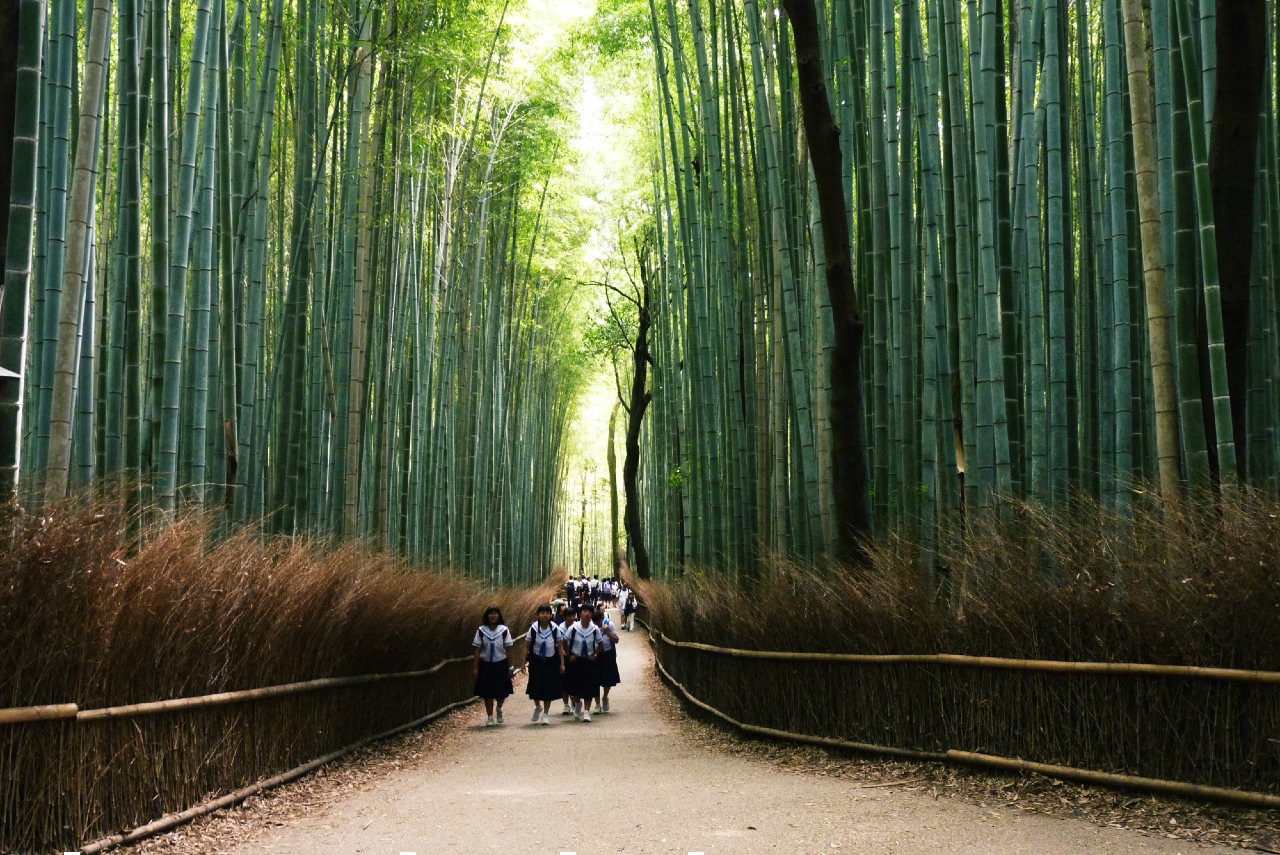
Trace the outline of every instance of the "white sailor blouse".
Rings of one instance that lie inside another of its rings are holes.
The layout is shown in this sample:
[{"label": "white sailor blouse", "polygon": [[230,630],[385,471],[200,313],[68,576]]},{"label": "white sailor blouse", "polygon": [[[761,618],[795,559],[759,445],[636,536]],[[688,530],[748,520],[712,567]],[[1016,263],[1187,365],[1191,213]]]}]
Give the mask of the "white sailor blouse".
[{"label": "white sailor blouse", "polygon": [[527,636],[530,651],[536,656],[545,657],[555,656],[557,649],[557,643],[563,640],[565,636],[564,630],[558,625],[550,622],[546,630],[542,630],[538,622],[534,622],[531,626]]},{"label": "white sailor blouse", "polygon": [[603,643],[603,635],[599,627],[594,624],[584,627],[578,622],[572,625],[568,630],[567,639],[569,643],[569,653],[581,657],[587,657],[594,654],[598,645]]},{"label": "white sailor blouse", "polygon": [[509,630],[505,625],[500,625],[494,629],[484,626],[479,627],[473,639],[472,646],[481,650],[481,660],[488,662],[497,662],[507,659],[506,648],[510,648],[514,643]]},{"label": "white sailor blouse", "polygon": [[615,647],[613,642],[604,630],[606,627],[611,630],[615,629],[612,622],[606,617],[600,627],[601,631],[601,640],[603,647],[603,652],[607,652],[612,651]]}]

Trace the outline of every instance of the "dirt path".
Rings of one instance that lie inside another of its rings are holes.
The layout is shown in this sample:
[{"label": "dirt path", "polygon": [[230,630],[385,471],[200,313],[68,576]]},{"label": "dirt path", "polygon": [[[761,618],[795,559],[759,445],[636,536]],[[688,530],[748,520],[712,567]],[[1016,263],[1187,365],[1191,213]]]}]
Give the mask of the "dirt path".
[{"label": "dirt path", "polygon": [[530,705],[521,694],[512,699],[504,728],[484,728],[483,708],[471,707],[469,728],[422,760],[399,767],[363,788],[329,802],[324,809],[223,851],[237,854],[380,855],[501,852],[522,855],[630,853],[732,855],[821,851],[880,855],[956,853],[991,855],[1078,853],[1225,853],[1238,850],[1157,838],[1074,820],[981,807],[900,789],[864,787],[845,781],[789,773],[748,759],[710,751],[690,743],[654,704],[650,652],[642,634],[623,635],[619,653],[623,684],[614,691],[612,711],[587,724],[557,715],[549,728],[529,723]]}]

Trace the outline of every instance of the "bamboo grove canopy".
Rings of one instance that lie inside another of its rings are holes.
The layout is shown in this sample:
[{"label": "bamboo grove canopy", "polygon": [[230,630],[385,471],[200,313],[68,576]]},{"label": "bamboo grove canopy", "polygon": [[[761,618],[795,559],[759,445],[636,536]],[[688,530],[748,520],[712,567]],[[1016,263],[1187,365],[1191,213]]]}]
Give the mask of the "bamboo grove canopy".
[{"label": "bamboo grove canopy", "polygon": [[[832,462],[849,429],[838,392],[853,380],[869,532],[904,529],[928,543],[968,513],[1026,501],[1059,514],[1084,495],[1123,515],[1140,489],[1198,499],[1245,484],[1273,490],[1280,475],[1280,374],[1276,0],[805,0],[598,0],[591,38],[574,41],[560,79],[622,66],[614,84],[640,88],[648,142],[633,158],[649,189],[628,214],[633,289],[622,303],[619,398],[626,397],[627,533],[659,576],[695,566],[747,571],[766,552],[815,562],[836,552],[839,496],[852,487]],[[567,96],[550,75],[520,85],[504,33],[505,0],[82,0],[19,0],[12,35],[18,70],[13,122],[4,288],[0,310],[0,476],[32,505],[90,483],[142,483],[133,499],[172,515],[191,502],[279,531],[380,537],[389,546],[481,573],[546,573],[554,530],[568,542],[566,435],[584,372],[601,368],[579,348],[580,282],[548,260],[565,222],[547,210]],[[836,123],[855,297],[829,291],[821,182],[798,82],[807,66],[787,10],[815,13],[821,81]],[[834,359],[845,329],[861,330],[857,360]]]},{"label": "bamboo grove canopy", "polygon": [[[825,84],[837,123],[862,337],[862,427],[872,534],[904,527],[927,544],[969,509],[994,509],[1021,500],[1061,514],[1077,496],[1091,496],[1122,516],[1140,489],[1205,499],[1242,482],[1273,490],[1280,475],[1280,381],[1277,83],[1277,5],[1274,1],[1150,0],[817,0]],[[787,9],[808,4],[762,0],[618,0],[607,5],[615,29],[647,41],[656,94],[649,118],[656,141],[651,405],[641,441],[643,532],[656,576],[691,565],[749,570],[764,550],[805,560],[832,554],[838,535],[834,516],[832,378],[851,365],[832,363],[834,322],[826,282],[819,198],[797,90],[797,57]]]},{"label": "bamboo grove canopy", "polygon": [[451,0],[287,0],[18,0],[13,26],[0,28],[18,54],[17,87],[4,94],[13,135],[3,298],[0,302],[0,475],[5,493],[35,507],[91,485],[125,485],[130,502],[172,516],[186,508],[219,507],[234,521],[264,521],[269,532],[370,537],[394,549],[501,581],[527,582],[547,575],[566,420],[578,382],[565,277],[545,265],[540,232],[562,122],[555,77],[507,68],[518,60],[505,4]]}]

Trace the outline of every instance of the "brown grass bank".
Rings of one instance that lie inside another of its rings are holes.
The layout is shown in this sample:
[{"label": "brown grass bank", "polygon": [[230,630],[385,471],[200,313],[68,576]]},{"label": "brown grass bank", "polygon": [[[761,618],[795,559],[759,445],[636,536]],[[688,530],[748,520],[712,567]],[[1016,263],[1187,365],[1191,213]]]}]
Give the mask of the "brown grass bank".
[{"label": "brown grass bank", "polygon": [[[1068,661],[1127,662],[1280,671],[1280,501],[1244,492],[1218,506],[1185,506],[1165,516],[1144,504],[1126,521],[1084,503],[1069,517],[1056,519],[1024,506],[1005,519],[972,520],[968,532],[942,545],[933,571],[916,545],[898,536],[871,546],[869,566],[821,573],[783,562],[770,562],[756,577],[729,584],[720,574],[690,573],[670,584],[639,584],[656,626],[672,638],[740,649],[866,654],[951,654]],[[787,731],[924,752],[971,751],[1126,774],[1280,794],[1280,686],[1152,675],[1058,674],[913,663],[883,664],[749,660],[661,644],[656,648],[666,668],[696,696],[742,722]]]},{"label": "brown grass bank", "polygon": [[[152,534],[141,551],[120,547],[125,520],[115,511],[67,504],[46,515],[0,519],[0,708],[76,702],[82,710],[264,687],[320,678],[422,670],[469,652],[470,634],[488,602],[499,602],[513,627],[530,617],[537,603],[550,597],[550,588],[493,591],[454,575],[416,570],[395,558],[354,545],[331,549],[305,540],[264,539],[248,531],[212,545],[206,524],[194,519]],[[70,720],[0,725],[0,851],[27,852],[73,849],[85,840],[124,830],[273,774],[470,696],[470,667],[461,663],[424,677],[326,689],[217,707],[96,721]]]}]

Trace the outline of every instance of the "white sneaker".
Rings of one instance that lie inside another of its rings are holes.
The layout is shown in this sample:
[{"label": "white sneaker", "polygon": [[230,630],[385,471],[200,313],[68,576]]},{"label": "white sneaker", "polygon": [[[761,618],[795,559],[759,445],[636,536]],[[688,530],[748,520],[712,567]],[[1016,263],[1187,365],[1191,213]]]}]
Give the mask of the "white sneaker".
[{"label": "white sneaker", "polygon": [[493,715],[487,716],[486,727],[491,727],[495,726],[495,719]]},{"label": "white sneaker", "polygon": [[530,721],[533,723],[538,723],[543,714],[539,706],[535,706]]},{"label": "white sneaker", "polygon": [[561,715],[570,715],[573,711],[569,704],[565,702]]},{"label": "white sneaker", "polygon": [[581,720],[587,723],[591,722],[591,715],[589,710],[584,710],[582,716]]},{"label": "white sneaker", "polygon": [[576,707],[575,707],[573,711],[573,716],[576,721],[583,721],[583,711]]},{"label": "white sneaker", "polygon": [[594,703],[593,711],[598,714],[602,711],[602,707],[601,702],[597,699]]},{"label": "white sneaker", "polygon": [[496,713],[496,724],[500,725],[504,724],[504,715],[503,711],[500,707]]},{"label": "white sneaker", "polygon": [[602,702],[602,712],[607,713],[611,710],[610,709],[609,701],[606,697]]},{"label": "white sneaker", "polygon": [[540,714],[539,723],[542,725],[550,725],[551,721],[548,714],[544,712]]}]

